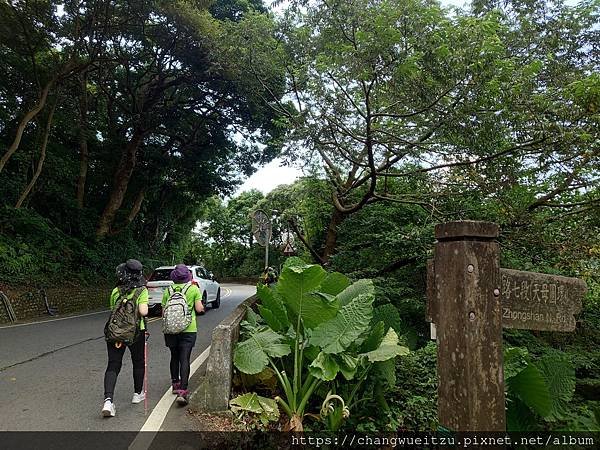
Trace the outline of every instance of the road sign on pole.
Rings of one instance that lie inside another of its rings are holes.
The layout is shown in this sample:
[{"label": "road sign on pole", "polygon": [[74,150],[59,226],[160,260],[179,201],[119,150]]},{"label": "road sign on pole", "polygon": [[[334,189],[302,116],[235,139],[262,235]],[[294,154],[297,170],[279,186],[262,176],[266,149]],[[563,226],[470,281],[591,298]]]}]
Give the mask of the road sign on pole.
[{"label": "road sign on pole", "polygon": [[259,209],[254,212],[252,216],[252,232],[257,242],[262,246],[266,246],[270,240],[271,230],[271,222],[267,213]]},{"label": "road sign on pole", "polygon": [[284,232],[281,237],[282,247],[280,247],[285,256],[290,256],[296,253],[294,246],[294,236],[289,230],[285,232]]},{"label": "road sign on pole", "polygon": [[252,232],[258,244],[265,247],[265,268],[268,267],[269,257],[269,244],[272,232],[272,226],[271,221],[267,213],[259,209],[254,212],[252,216]]}]

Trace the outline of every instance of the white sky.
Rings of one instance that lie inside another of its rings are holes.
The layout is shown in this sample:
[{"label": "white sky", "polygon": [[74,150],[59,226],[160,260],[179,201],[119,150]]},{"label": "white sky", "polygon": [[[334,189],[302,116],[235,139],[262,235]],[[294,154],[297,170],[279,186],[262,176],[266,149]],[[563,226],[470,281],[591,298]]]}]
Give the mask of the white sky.
[{"label": "white sky", "polygon": [[242,192],[256,189],[266,194],[275,188],[280,185],[293,183],[296,179],[302,175],[301,171],[295,168],[281,165],[281,158],[276,158],[261,168],[246,180],[235,193],[234,196],[238,195]]}]

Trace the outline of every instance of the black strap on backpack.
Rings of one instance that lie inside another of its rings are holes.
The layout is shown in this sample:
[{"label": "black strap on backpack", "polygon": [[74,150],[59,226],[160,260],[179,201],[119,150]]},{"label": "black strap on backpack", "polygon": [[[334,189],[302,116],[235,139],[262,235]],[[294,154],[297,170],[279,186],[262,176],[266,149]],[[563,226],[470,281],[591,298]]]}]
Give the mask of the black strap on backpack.
[{"label": "black strap on backpack", "polygon": [[134,288],[134,293],[132,297],[130,298],[127,297],[130,291],[125,288],[126,287],[121,286],[119,288],[118,286],[119,293],[119,297],[121,300],[124,296],[126,299],[126,301],[131,301],[136,302],[138,298],[145,287],[140,287]]}]

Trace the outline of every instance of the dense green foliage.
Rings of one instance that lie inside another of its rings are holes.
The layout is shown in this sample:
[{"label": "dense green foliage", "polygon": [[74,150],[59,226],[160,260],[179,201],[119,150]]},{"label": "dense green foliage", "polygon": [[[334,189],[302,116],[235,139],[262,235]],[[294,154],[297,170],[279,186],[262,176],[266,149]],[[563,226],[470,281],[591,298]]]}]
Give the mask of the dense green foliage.
[{"label": "dense green foliage", "polygon": [[[526,372],[513,376],[508,386],[509,426],[513,429],[598,429],[598,322],[600,253],[599,111],[597,1],[584,1],[571,8],[560,1],[542,2],[474,2],[471,10],[449,14],[432,1],[355,1],[341,2],[292,2],[306,7],[289,9],[279,23],[285,54],[273,53],[272,62],[286,67],[289,103],[276,103],[290,128],[285,154],[300,160],[313,176],[269,193],[256,207],[278,209],[280,220],[295,231],[302,257],[322,263],[355,279],[373,277],[386,322],[414,349],[414,371],[424,371],[424,385],[400,378],[384,409],[376,402],[364,403],[361,427],[368,429],[426,429],[436,427],[434,371],[424,316],[425,260],[431,255],[434,223],[457,219],[491,220],[501,225],[501,263],[503,267],[580,277],[587,282],[589,289],[575,334],[505,331],[506,344],[528,349]],[[535,388],[542,394],[537,398],[522,398]],[[254,46],[257,57],[268,57],[260,46]],[[551,396],[561,399],[561,407],[547,402]],[[397,363],[400,372],[409,359]],[[260,80],[264,76],[259,70],[252,73]]]},{"label": "dense green foliage", "polygon": [[[599,88],[597,48],[599,39],[597,1],[586,1],[569,8],[560,1],[536,2],[515,0],[504,2],[476,2],[473,11],[448,12],[436,2],[413,0],[302,2],[306,7],[288,10],[279,23],[281,53],[257,45],[251,46],[255,58],[268,58],[286,68],[288,103],[274,103],[289,125],[284,153],[291,158],[300,158],[303,166],[314,167],[329,186],[329,195],[333,206],[319,256],[324,263],[337,251],[337,228],[353,214],[372,203],[390,200],[424,208],[434,221],[474,215],[469,208],[473,202],[487,201],[499,211],[489,211],[489,216],[504,216],[507,224],[526,227],[541,208],[553,210],[552,220],[598,207],[598,140]],[[269,80],[259,69],[251,72],[258,79]]]},{"label": "dense green foliage", "polygon": [[[234,363],[238,370],[247,374],[258,374],[269,366],[276,374],[284,396],[275,398],[289,417],[289,430],[302,431],[305,412],[310,407],[313,394],[320,387],[328,392],[322,399],[321,417],[331,431],[337,431],[360,397],[365,395],[363,385],[369,374],[382,380],[374,390],[394,387],[395,378],[393,374],[395,356],[409,353],[408,348],[400,346],[396,332],[379,319],[373,308],[374,288],[370,281],[364,279],[351,284],[347,276],[334,272],[328,273],[320,266],[307,264],[299,258],[289,258],[285,264],[278,283],[272,288],[260,285],[257,292],[261,301],[258,316],[249,310],[242,338],[235,348]],[[334,406],[333,399],[341,403]]]},{"label": "dense green foliage", "polygon": [[[21,281],[64,273],[91,280],[109,272],[125,257],[137,256],[147,265],[163,264],[175,258],[207,265],[219,276],[257,276],[264,266],[264,250],[253,237],[249,215],[258,208],[274,216],[270,264],[279,269],[285,260],[281,251],[283,233],[293,233],[299,259],[290,262],[277,289],[261,288],[261,314],[249,315],[236,365],[247,373],[278,376],[280,404],[297,426],[307,406],[325,408],[316,421],[306,420],[304,426],[365,430],[429,430],[437,428],[435,350],[425,320],[425,266],[433,248],[434,224],[451,220],[488,220],[500,224],[501,267],[580,277],[589,288],[574,334],[505,330],[508,425],[511,429],[597,430],[600,407],[600,49],[599,0],[584,0],[570,7],[561,0],[477,0],[463,10],[452,11],[431,0],[375,0],[293,1],[277,18],[266,13],[260,0],[155,1],[142,2],[0,1],[0,167],[0,281]],[[373,280],[365,320],[356,326],[379,343],[394,336],[412,352],[365,374],[358,390],[346,382],[360,351],[347,341],[329,339],[341,327],[339,293],[327,289],[363,279]],[[238,180],[281,151],[285,160],[303,168],[306,176],[264,195],[254,190],[229,199]],[[264,422],[277,418],[267,390],[239,398],[234,407],[260,414]],[[298,293],[292,278],[312,273],[316,294]],[[327,288],[320,285],[326,271],[343,273]],[[312,312],[298,309],[298,301],[314,302]]]},{"label": "dense green foliage", "polygon": [[[374,316],[383,321],[386,327],[392,327],[406,346],[417,350],[397,362],[395,388],[386,395],[385,407],[371,393],[347,422],[347,426],[368,430],[395,429],[428,430],[437,427],[435,345],[429,344],[429,326],[424,320],[425,263],[434,245],[432,224],[423,210],[417,206],[394,203],[376,203],[349,217],[340,227],[337,253],[331,259],[331,267],[353,278],[373,277],[376,290]],[[589,289],[576,333],[531,332],[520,330],[505,330],[505,345],[528,349],[528,359],[533,365],[555,356],[556,349],[565,353],[558,359],[568,361],[576,391],[570,391],[560,416],[532,411],[528,414],[529,426],[539,429],[594,429],[600,376],[600,336],[598,251],[599,245],[598,227],[583,228],[579,225],[589,219],[584,215],[561,221],[552,221],[542,212],[528,227],[510,227],[503,215],[491,213],[497,210],[491,202],[485,203],[474,202],[469,207],[471,217],[496,221],[502,225],[501,242],[502,266],[527,270],[581,277],[588,283]],[[317,180],[303,179],[290,186],[283,186],[257,201],[255,207],[281,207],[281,199],[291,197],[290,208],[281,210],[280,222],[302,210],[309,230],[313,223],[326,223],[327,212],[333,210],[325,195],[313,195],[316,186],[326,187]],[[323,228],[320,236],[310,237],[309,244],[318,247],[324,233]],[[312,254],[300,245],[300,254],[308,261]],[[301,202],[309,193],[312,202]],[[340,383],[339,390],[343,392],[346,383]],[[368,379],[365,384],[376,384],[375,380]],[[262,261],[262,254],[258,254],[257,265]]]},{"label": "dense green foliage", "polygon": [[98,1],[94,2],[14,1],[0,3],[0,67],[4,75],[0,83],[0,232],[0,279],[18,281],[33,275],[42,279],[67,270],[76,276],[109,274],[117,262],[133,255],[152,265],[181,258],[189,249],[190,233],[198,221],[201,201],[216,193],[230,194],[241,178],[254,170],[256,162],[266,162],[277,153],[280,143],[276,115],[261,98],[261,90],[280,91],[281,79],[275,75],[268,83],[260,84],[246,80],[224,37],[236,30],[245,13],[268,23],[261,1],[155,1],[131,2]]},{"label": "dense green foliage", "polygon": [[[198,214],[199,225],[194,231],[188,252],[185,258],[190,262],[201,262],[212,270],[218,277],[256,277],[264,267],[264,248],[259,246],[253,237],[250,216],[264,196],[258,191],[250,191],[241,194],[225,203],[215,196],[203,203]],[[271,264],[278,266],[280,260],[278,252],[273,248],[272,253]]]}]

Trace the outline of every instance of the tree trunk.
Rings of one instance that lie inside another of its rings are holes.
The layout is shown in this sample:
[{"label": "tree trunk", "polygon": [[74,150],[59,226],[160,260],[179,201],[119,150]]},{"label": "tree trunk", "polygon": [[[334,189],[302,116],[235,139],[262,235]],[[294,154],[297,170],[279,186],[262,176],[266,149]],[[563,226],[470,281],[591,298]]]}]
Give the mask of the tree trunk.
[{"label": "tree trunk", "polygon": [[42,90],[39,100],[35,107],[27,112],[18,125],[15,137],[11,145],[0,160],[0,173],[1,173],[7,162],[18,149],[25,129],[29,122],[43,109],[46,104],[48,94],[56,80],[54,78],[48,82]]},{"label": "tree trunk", "polygon": [[147,188],[143,186],[140,190],[135,200],[131,210],[126,220],[125,226],[127,227],[129,225],[134,221],[141,208],[143,201],[144,201]]},{"label": "tree trunk", "polygon": [[315,261],[320,264],[324,264],[326,263],[314,248],[313,248],[302,234],[301,231],[294,221],[295,220],[289,220],[289,224],[292,230],[298,237],[302,243],[309,251],[313,257]]},{"label": "tree trunk", "polygon": [[112,230],[110,233],[111,235],[115,235],[120,233],[126,229],[135,219],[141,208],[141,206],[145,197],[146,192],[147,188],[143,187],[139,192],[135,199],[131,209],[128,216],[123,224],[120,228],[116,230]]},{"label": "tree trunk", "polygon": [[40,154],[36,169],[31,180],[24,190],[21,194],[14,208],[20,208],[35,185],[41,173],[46,155],[46,151],[50,132],[52,125],[53,117],[57,104],[57,100],[53,105],[48,115],[42,143],[41,145]]},{"label": "tree trunk", "polygon": [[347,215],[334,208],[332,214],[329,225],[327,231],[324,249],[323,251],[322,258],[325,264],[327,264],[331,255],[335,253],[337,243],[338,227],[345,219]]},{"label": "tree trunk", "polygon": [[104,237],[109,233],[116,214],[118,210],[121,206],[134,168],[136,163],[136,157],[137,151],[143,140],[145,135],[143,131],[136,129],[131,139],[123,151],[113,182],[113,186],[108,200],[103,212],[98,222],[96,233],[97,237]]},{"label": "tree trunk", "polygon": [[77,184],[77,191],[76,195],[78,208],[82,209],[84,206],[84,199],[87,174],[89,161],[89,157],[87,137],[87,132],[88,128],[87,123],[88,101],[87,96],[87,77],[84,73],[82,77],[81,84],[82,91],[80,101],[80,126],[79,137],[80,159],[79,172]]}]

